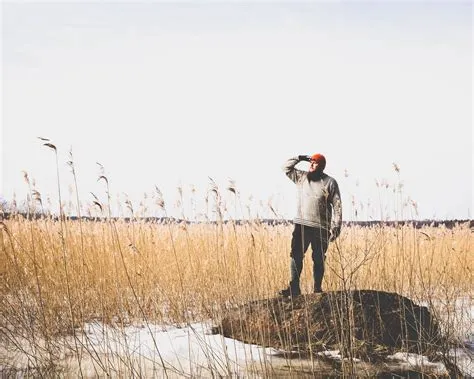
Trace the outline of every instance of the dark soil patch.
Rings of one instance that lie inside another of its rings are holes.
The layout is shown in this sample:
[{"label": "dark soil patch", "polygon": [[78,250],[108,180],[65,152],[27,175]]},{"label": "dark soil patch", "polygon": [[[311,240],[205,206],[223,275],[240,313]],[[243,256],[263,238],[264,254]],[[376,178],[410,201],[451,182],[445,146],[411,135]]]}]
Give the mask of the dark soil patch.
[{"label": "dark soil patch", "polygon": [[303,295],[293,298],[276,298],[254,301],[227,310],[219,326],[222,335],[245,342],[279,349],[283,351],[301,356],[313,355],[325,350],[339,350],[344,358],[356,358],[372,362],[383,361],[385,356],[396,351],[406,351],[433,357],[443,343],[437,324],[426,307],[416,305],[413,301],[397,294],[378,291],[365,290],[346,292],[340,291]]}]

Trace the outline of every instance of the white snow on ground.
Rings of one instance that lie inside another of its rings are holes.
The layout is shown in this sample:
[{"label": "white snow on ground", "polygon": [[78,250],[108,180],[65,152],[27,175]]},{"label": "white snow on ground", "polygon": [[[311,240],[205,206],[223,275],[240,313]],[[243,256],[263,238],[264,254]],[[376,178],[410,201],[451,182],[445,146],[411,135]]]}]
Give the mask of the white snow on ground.
[{"label": "white snow on ground", "polygon": [[431,313],[441,321],[442,332],[451,335],[455,334],[458,339],[464,341],[468,344],[474,344],[474,331],[473,327],[474,323],[474,302],[472,296],[461,296],[450,302],[433,300],[430,302],[421,301],[419,305],[428,307]]},{"label": "white snow on ground", "polygon": [[[63,348],[61,364],[71,376],[97,377],[106,372],[125,373],[143,377],[162,377],[166,370],[167,377],[251,376],[268,373],[275,367],[310,367],[314,363],[303,360],[282,358],[282,352],[275,349],[247,344],[216,334],[211,334],[211,322],[196,323],[180,327],[149,324],[136,324],[121,328],[105,325],[99,322],[93,322],[85,325],[83,329],[76,334],[76,342],[70,336],[63,341],[63,345],[69,345],[69,349]],[[474,377],[474,333],[471,322],[468,327],[468,321],[473,319],[474,309],[471,302],[468,314],[463,303],[463,324],[462,335],[465,347],[450,350],[450,356],[465,377]],[[425,356],[401,353],[392,354],[391,359],[405,369],[427,368],[436,374],[442,375],[446,373],[446,367],[442,363],[429,362]],[[6,350],[0,343],[0,375],[8,369],[13,367],[18,370],[25,372],[28,364],[25,354],[18,351]],[[327,351],[319,354],[334,360],[342,360],[339,351]],[[72,353],[72,347],[83,346],[81,358]],[[28,352],[28,340],[22,347],[24,352]],[[29,354],[35,354],[32,349]]]},{"label": "white snow on ground", "polygon": [[[152,362],[155,371],[160,362],[164,362],[166,367],[173,367],[179,372],[191,375],[217,373],[222,375],[241,374],[257,368],[264,372],[267,365],[292,365],[291,360],[281,358],[281,352],[275,349],[246,344],[232,339],[210,334],[211,326],[206,323],[196,323],[182,328],[151,325],[129,326],[121,330],[105,326],[99,323],[86,324],[84,331],[92,344],[104,355],[127,356],[134,360],[139,359],[143,362]],[[473,328],[474,312],[474,305],[471,297],[457,298],[455,305],[439,304],[440,309],[452,309],[457,311],[437,315],[455,330],[459,332],[459,339],[465,343],[465,347],[450,350],[450,357],[466,377],[474,377],[474,332]],[[447,374],[446,367],[440,362],[429,362],[427,357],[399,352],[388,358],[399,362],[402,368],[413,369],[424,367],[439,375]],[[338,351],[327,351],[319,354],[335,360],[343,359]]]},{"label": "white snow on ground", "polygon": [[[261,372],[269,365],[288,365],[289,361],[280,357],[281,352],[275,349],[246,344],[220,335],[211,335],[209,326],[204,323],[196,323],[183,328],[171,327],[164,327],[153,325],[129,326],[122,330],[116,329],[97,323],[87,324],[85,330],[95,350],[103,355],[129,357],[130,361],[154,362],[153,371],[160,370],[160,362],[163,361],[170,371],[187,375],[199,376],[212,374],[227,375],[242,375],[259,367]],[[445,375],[449,373],[443,363],[437,362],[430,362],[426,356],[409,353],[398,352],[387,358],[399,363],[401,369],[414,369],[423,368],[428,369],[436,375]],[[473,356],[472,351],[464,349],[451,350],[451,356],[456,358],[456,363],[466,377],[474,377]],[[318,354],[335,360],[342,360],[339,350],[330,350]]]},{"label": "white snow on ground", "polygon": [[474,378],[474,302],[472,296],[463,296],[455,299],[455,301],[450,303],[440,301],[431,303],[423,302],[419,304],[429,308],[431,313],[437,317],[440,321],[442,333],[447,334],[456,338],[464,344],[463,348],[450,349],[449,355],[451,359],[461,371],[465,377]]},{"label": "white snow on ground", "polygon": [[464,377],[469,378],[474,378],[474,349],[468,347],[461,349],[462,348],[454,349],[450,350],[449,355],[451,359],[456,365],[464,376]]},{"label": "white snow on ground", "polygon": [[[197,323],[184,327],[166,327],[148,324],[137,326],[129,326],[122,329],[114,328],[96,322],[85,325],[84,331],[88,338],[88,350],[94,350],[103,360],[124,357],[123,361],[141,365],[141,369],[146,371],[153,370],[155,376],[162,371],[162,363],[167,369],[167,374],[174,373],[181,375],[201,376],[212,375],[240,375],[259,366],[262,369],[273,362],[287,363],[287,360],[276,356],[280,353],[272,348],[264,348],[259,346],[247,344],[216,334],[211,334],[211,328],[205,323]],[[84,367],[88,372],[91,368]]]},{"label": "white snow on ground", "polygon": [[[68,375],[90,377],[103,376],[105,372],[114,372],[118,375],[146,377],[175,377],[247,376],[258,377],[272,372],[272,368],[292,367],[297,371],[299,367],[312,368],[309,360],[282,358],[282,352],[275,349],[248,344],[216,334],[211,334],[211,327],[206,323],[196,323],[182,327],[174,327],[149,324],[133,325],[122,328],[111,327],[98,322],[85,324],[83,335],[76,335],[84,349],[80,360],[67,349],[63,351],[61,364]],[[388,357],[402,369],[427,369],[436,375],[447,375],[447,369],[442,363],[430,361],[424,356],[399,352]],[[453,349],[450,353],[465,377],[474,377],[473,351],[468,349]],[[26,372],[27,363],[20,352],[8,356],[0,349],[1,355],[12,363],[19,372]],[[342,359],[339,350],[319,352],[319,355],[338,361]],[[67,344],[75,346],[71,336]],[[0,363],[0,373],[7,368]]]},{"label": "white snow on ground", "polygon": [[424,356],[416,354],[402,352],[398,352],[394,354],[387,357],[387,359],[405,363],[405,369],[423,368],[427,368],[436,375],[442,375],[444,376],[449,374],[444,364],[439,362],[430,362],[428,358]]}]

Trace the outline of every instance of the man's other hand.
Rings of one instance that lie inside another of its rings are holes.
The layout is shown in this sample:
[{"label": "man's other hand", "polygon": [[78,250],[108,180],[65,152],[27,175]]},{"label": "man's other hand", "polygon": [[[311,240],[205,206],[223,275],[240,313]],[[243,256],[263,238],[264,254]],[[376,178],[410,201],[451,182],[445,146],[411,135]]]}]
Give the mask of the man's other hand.
[{"label": "man's other hand", "polygon": [[336,240],[340,234],[341,230],[341,228],[339,227],[333,227],[331,230],[330,241],[332,242]]}]

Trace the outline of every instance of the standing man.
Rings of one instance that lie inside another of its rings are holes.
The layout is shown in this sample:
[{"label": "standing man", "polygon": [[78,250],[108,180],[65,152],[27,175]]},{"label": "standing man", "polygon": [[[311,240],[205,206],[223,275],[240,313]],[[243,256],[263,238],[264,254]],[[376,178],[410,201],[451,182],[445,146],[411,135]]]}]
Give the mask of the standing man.
[{"label": "standing man", "polygon": [[[304,255],[310,244],[312,249],[314,292],[318,293],[322,292],[322,283],[324,272],[324,261],[329,242],[335,240],[340,234],[342,222],[342,208],[340,192],[337,181],[325,173],[326,159],[322,154],[315,154],[311,156],[303,155],[289,159],[282,168],[285,173],[297,186],[297,207],[291,243],[291,261],[290,265],[291,277],[289,287],[279,292],[280,296],[296,296],[301,294],[299,281],[303,266]],[[307,161],[311,164],[308,172],[294,168],[301,161]]]}]

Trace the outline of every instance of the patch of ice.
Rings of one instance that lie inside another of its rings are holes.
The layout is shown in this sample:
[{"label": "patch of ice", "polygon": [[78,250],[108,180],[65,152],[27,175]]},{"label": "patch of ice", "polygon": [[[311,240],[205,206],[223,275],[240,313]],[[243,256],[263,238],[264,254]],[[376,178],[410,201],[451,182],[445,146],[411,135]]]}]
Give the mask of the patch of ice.
[{"label": "patch of ice", "polygon": [[456,349],[450,349],[449,356],[452,362],[456,365],[463,375],[467,378],[474,378],[474,355],[472,349],[467,349],[458,348]]},{"label": "patch of ice", "polygon": [[423,368],[428,369],[437,375],[448,375],[449,373],[444,364],[440,362],[432,362],[425,356],[412,353],[400,352],[395,353],[395,354],[387,356],[387,359],[397,361],[405,364],[411,368]]},{"label": "patch of ice", "polygon": [[[345,361],[350,361],[350,358],[345,358],[343,359],[341,354],[339,350],[325,350],[323,351],[318,353],[319,356],[324,356],[324,357],[338,361],[344,360]],[[357,358],[352,358],[352,361],[355,362],[361,362],[361,360]]]},{"label": "patch of ice", "polygon": [[[269,367],[286,367],[303,362],[292,363],[290,358],[277,349],[248,344],[216,334],[211,333],[211,322],[196,323],[185,326],[166,326],[142,323],[120,328],[96,322],[85,324],[82,334],[77,331],[76,336],[80,341],[74,341],[72,337],[66,337],[61,343],[64,347],[64,353],[60,356],[65,360],[61,364],[72,376],[95,377],[105,372],[113,372],[141,376],[161,377],[165,374],[169,377],[175,377],[246,376],[259,372],[266,373]],[[427,357],[415,354],[397,353],[389,357],[402,369],[424,368],[438,375],[447,375],[447,370],[443,363],[430,362]],[[4,357],[11,367],[26,372],[28,365],[27,355],[32,356],[37,352],[26,343],[22,351],[4,351],[0,343],[0,356]],[[466,377],[474,377],[473,351],[465,348],[450,351],[452,360],[456,364]],[[326,350],[317,354],[339,362],[343,359],[339,350]],[[81,360],[73,353],[75,342],[82,347]],[[0,375],[3,370],[0,364]]]},{"label": "patch of ice", "polygon": [[325,350],[321,352],[318,352],[318,355],[326,357],[332,359],[337,360],[341,360],[342,358],[342,357],[339,350]]},{"label": "patch of ice", "polygon": [[264,362],[279,354],[276,349],[247,344],[216,334],[211,334],[211,328],[205,323],[199,323],[191,324],[186,327],[165,327],[151,324],[136,326],[129,326],[122,329],[112,327],[95,322],[86,325],[84,329],[95,352],[102,354],[133,357],[154,362],[162,362],[166,366],[183,374],[192,375],[196,373],[196,367],[205,368],[211,369],[214,374],[225,375],[232,373],[242,373],[242,368],[249,362]]}]

